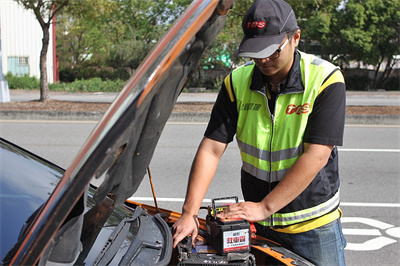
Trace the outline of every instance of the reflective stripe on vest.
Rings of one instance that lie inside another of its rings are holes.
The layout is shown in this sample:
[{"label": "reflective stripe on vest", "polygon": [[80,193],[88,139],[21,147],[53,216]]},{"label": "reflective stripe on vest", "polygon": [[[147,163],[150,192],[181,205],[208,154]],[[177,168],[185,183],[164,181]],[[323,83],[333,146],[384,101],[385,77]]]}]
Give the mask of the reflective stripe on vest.
[{"label": "reflective stripe on vest", "polygon": [[[317,206],[306,209],[299,211],[288,213],[276,213],[272,215],[273,223],[274,226],[285,226],[293,224],[302,222],[308,220],[319,217],[328,213],[334,209],[339,205],[339,191],[332,197],[332,198],[325,202]],[[267,220],[261,221],[258,223],[265,226],[271,226],[270,219],[270,216]]]},{"label": "reflective stripe on vest", "polygon": [[[270,151],[262,150],[238,140],[237,141],[238,145],[241,151],[241,152],[266,162],[268,169],[269,167],[269,162],[273,163],[291,159],[297,159],[303,152],[303,143],[297,147],[271,152]],[[249,163],[243,160],[243,170],[251,174],[261,180],[269,182],[277,182],[281,180],[286,173],[287,169],[276,170],[272,169],[264,170]]]}]

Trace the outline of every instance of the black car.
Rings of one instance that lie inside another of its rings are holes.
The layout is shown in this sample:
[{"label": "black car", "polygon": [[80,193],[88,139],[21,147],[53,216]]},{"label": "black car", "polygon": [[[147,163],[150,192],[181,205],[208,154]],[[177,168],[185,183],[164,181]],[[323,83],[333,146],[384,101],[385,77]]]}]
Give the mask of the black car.
[{"label": "black car", "polygon": [[[302,258],[265,239],[257,238],[252,243],[251,253],[240,256],[221,256],[212,252],[194,255],[186,239],[180,248],[173,250],[171,227],[181,214],[126,200],[134,194],[146,173],[160,135],[185,84],[198,65],[201,56],[204,50],[223,28],[226,17],[233,4],[234,0],[196,0],[191,4],[142,63],[99,122],[68,169],[64,170],[48,161],[33,154],[26,150],[0,138],[0,197],[0,253],[2,264],[9,265],[174,265],[209,265],[219,263],[231,265],[248,265],[270,261],[275,264],[288,265],[311,265]],[[99,187],[91,186],[90,180],[106,176]],[[207,231],[205,221],[201,220],[201,229]]]}]

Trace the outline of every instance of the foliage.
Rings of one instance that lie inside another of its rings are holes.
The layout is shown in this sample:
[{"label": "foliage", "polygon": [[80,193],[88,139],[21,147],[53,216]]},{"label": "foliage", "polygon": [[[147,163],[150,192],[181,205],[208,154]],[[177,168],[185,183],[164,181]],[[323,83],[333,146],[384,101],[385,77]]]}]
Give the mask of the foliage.
[{"label": "foliage", "polygon": [[243,37],[242,27],[241,26],[243,17],[246,12],[255,1],[255,0],[249,1],[236,1],[232,9],[227,16],[225,25],[222,31],[206,50],[203,57],[205,62],[206,63],[202,64],[208,68],[228,67],[222,63],[220,59],[226,56],[230,61],[230,67],[244,62],[245,59],[234,56],[237,48]]},{"label": "foliage", "polygon": [[82,0],[82,4],[69,6],[65,11],[57,17],[58,22],[57,37],[58,41],[57,46],[60,56],[60,65],[66,68],[78,67],[84,65],[98,66],[125,67],[136,68],[183,10],[192,1],[186,0],[177,0],[173,1],[167,0],[156,1],[136,0]]},{"label": "foliage", "polygon": [[212,79],[210,78],[205,80],[204,85],[207,89],[207,91],[211,91],[218,92],[220,90],[225,78],[224,76],[219,76],[221,77],[213,78]]},{"label": "foliage", "polygon": [[[187,0],[163,0],[157,1],[135,0],[72,0],[71,4],[57,17],[57,49],[60,60],[60,66],[64,69],[60,75],[70,76],[69,81],[84,78],[97,77],[96,72],[87,67],[112,67],[118,69],[122,67],[136,68],[180,14],[193,1]],[[400,53],[399,37],[400,33],[400,0],[381,1],[377,0],[287,0],[295,12],[302,32],[300,50],[316,54],[339,65],[344,69],[355,62],[361,62],[375,67],[376,72],[374,84],[368,84],[368,88],[377,88],[379,83],[382,87],[391,73],[394,63],[398,60],[393,56]],[[206,80],[204,69],[233,67],[247,60],[233,56],[243,36],[241,25],[244,14],[256,0],[237,1],[227,17],[224,29],[205,51],[199,69],[190,83],[195,86],[203,86],[199,83],[207,83],[207,87],[214,87],[213,82]],[[115,79],[104,72],[101,79]],[[385,70],[381,71],[383,65]]]},{"label": "foliage", "polygon": [[[377,89],[386,81],[392,72],[394,65],[400,60],[394,56],[400,55],[400,0],[389,0],[385,1],[375,0],[349,0],[345,2],[337,0],[324,1],[297,1],[299,5],[292,4],[298,16],[300,26],[302,29],[302,38],[305,42],[304,49],[318,54],[322,57],[332,61],[344,68],[355,62],[361,62],[365,64],[374,66],[375,72],[373,83],[368,86]],[[307,9],[312,10],[311,14]]]},{"label": "foliage", "polygon": [[400,91],[400,76],[392,76],[394,77],[389,77],[385,83],[383,85],[382,89],[389,91]]},{"label": "foliage", "polygon": [[10,72],[8,72],[5,77],[8,82],[9,88],[12,89],[38,89],[40,88],[40,84],[39,80],[35,77],[29,77],[27,74],[23,76],[15,76]]},{"label": "foliage", "polygon": [[370,83],[368,79],[364,76],[358,75],[346,75],[345,73],[346,86],[347,90],[356,91],[367,91],[370,89],[369,84]]},{"label": "foliage", "polygon": [[126,80],[130,77],[129,73],[123,69],[117,69],[113,71],[105,69],[98,69],[86,67],[80,68],[64,68],[60,69],[59,74],[60,82],[72,82],[78,79],[88,79],[96,77],[100,78],[104,81],[105,80],[118,80],[116,79]]},{"label": "foliage", "polygon": [[117,2],[118,8],[118,12],[113,13],[113,19],[117,21],[122,21],[124,32],[120,35],[111,52],[111,57],[108,62],[110,66],[128,66],[132,68],[137,68],[151,50],[171,25],[178,17],[184,9],[189,5],[191,1],[185,0],[176,1],[164,0],[157,1],[135,0],[121,0]]},{"label": "foliage", "polygon": [[[54,83],[49,86],[50,90],[55,91],[78,92],[119,92],[123,87],[125,80],[118,79],[112,80],[103,80],[99,77],[95,78],[84,80],[83,79],[74,81],[69,83]],[[10,89],[22,89],[35,90],[40,89],[40,81],[35,77],[29,77],[28,75],[22,76],[14,76],[9,72],[5,77],[8,83]]]},{"label": "foliage", "polygon": [[100,78],[91,78],[93,79],[81,80],[76,80],[71,83],[55,83],[50,85],[50,89],[56,91],[79,92],[120,92],[123,87],[125,81],[119,79],[115,80],[106,80],[104,81]]},{"label": "foliage", "polygon": [[57,54],[59,57],[60,65],[64,68],[68,68],[79,67],[89,61],[93,65],[104,65],[105,60],[109,57],[111,48],[118,39],[118,32],[115,34],[114,29],[119,29],[122,21],[115,21],[111,18],[118,7],[115,1],[105,0],[81,0],[70,5],[57,16]]}]

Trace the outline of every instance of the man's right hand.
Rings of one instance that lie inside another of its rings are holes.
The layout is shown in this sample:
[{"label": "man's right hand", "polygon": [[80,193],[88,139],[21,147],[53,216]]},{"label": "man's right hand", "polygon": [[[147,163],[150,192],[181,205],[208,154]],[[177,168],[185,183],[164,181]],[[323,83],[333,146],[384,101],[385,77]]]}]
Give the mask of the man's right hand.
[{"label": "man's right hand", "polygon": [[186,214],[182,214],[182,216],[175,223],[172,228],[173,238],[174,239],[173,244],[174,249],[178,243],[187,236],[190,235],[192,236],[192,244],[194,248],[195,246],[197,237],[199,229],[199,224],[197,215]]},{"label": "man's right hand", "polygon": [[193,162],[190,173],[188,186],[184,204],[182,208],[182,215],[172,227],[172,232],[174,240],[173,244],[174,248],[182,239],[189,235],[192,236],[193,247],[196,241],[199,229],[199,224],[197,215],[208,188],[215,174],[219,160],[228,145],[205,137],[200,144]]}]

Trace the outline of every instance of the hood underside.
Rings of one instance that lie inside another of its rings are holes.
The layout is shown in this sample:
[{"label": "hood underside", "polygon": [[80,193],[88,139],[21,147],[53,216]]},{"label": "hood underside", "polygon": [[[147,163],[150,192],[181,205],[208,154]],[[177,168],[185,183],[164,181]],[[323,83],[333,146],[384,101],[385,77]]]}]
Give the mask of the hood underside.
[{"label": "hood underside", "polygon": [[26,239],[19,248],[14,263],[19,264],[35,264],[40,256],[43,247],[47,245],[68,215],[85,193],[89,184],[93,177],[105,176],[104,182],[99,186],[94,197],[97,204],[101,204],[108,194],[113,194],[114,204],[120,204],[135,193],[146,173],[162,131],[171,113],[179,95],[190,77],[198,66],[201,57],[205,49],[215,38],[225,25],[226,15],[233,4],[234,0],[196,0],[190,5],[146,58],[126,84],[97,125],[61,179],[31,226]]}]

